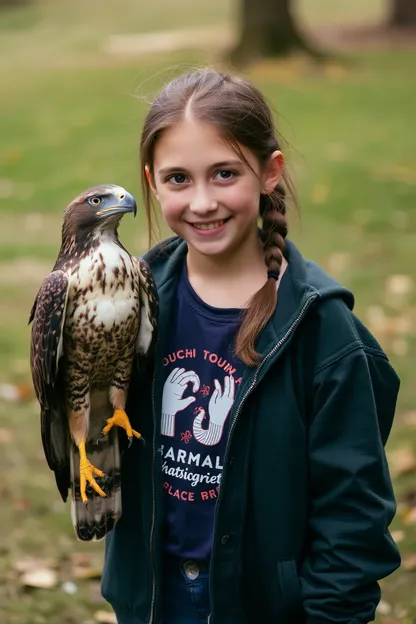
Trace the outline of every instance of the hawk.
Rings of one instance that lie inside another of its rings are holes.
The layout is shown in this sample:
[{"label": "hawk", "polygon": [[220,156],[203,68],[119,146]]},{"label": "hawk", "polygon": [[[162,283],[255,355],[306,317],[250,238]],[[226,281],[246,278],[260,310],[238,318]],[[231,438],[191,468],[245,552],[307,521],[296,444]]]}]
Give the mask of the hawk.
[{"label": "hawk", "polygon": [[135,359],[141,370],[151,361],[155,341],[157,317],[157,296],[154,282],[147,264],[142,260],[131,256],[119,240],[117,229],[123,215],[130,212],[136,215],[137,208],[134,197],[123,188],[115,185],[103,185],[88,189],[74,199],[64,212],[61,247],[54,268],[42,283],[31,310],[29,321],[32,325],[30,359],[33,383],[41,411],[41,434],[46,460],[55,474],[56,483],[63,500],[67,501],[68,489],[72,490],[71,514],[77,537],[82,540],[101,539],[114,525],[121,515],[119,427],[124,429],[130,445],[134,437],[142,441],[140,433],[132,428],[125,410],[129,384]]}]

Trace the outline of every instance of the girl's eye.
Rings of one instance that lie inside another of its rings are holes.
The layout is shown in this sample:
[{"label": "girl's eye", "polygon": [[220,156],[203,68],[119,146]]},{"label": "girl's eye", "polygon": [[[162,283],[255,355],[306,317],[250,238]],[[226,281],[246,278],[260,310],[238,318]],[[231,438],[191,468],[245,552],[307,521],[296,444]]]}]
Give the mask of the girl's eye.
[{"label": "girl's eye", "polygon": [[179,174],[174,174],[170,176],[166,181],[170,182],[175,185],[181,185],[183,184],[187,181],[187,177],[183,174],[177,173]]},{"label": "girl's eye", "polygon": [[222,180],[224,181],[232,179],[237,174],[233,171],[229,170],[220,170],[216,173],[216,177],[220,180]]},{"label": "girl's eye", "polygon": [[102,200],[101,199],[101,198],[95,196],[88,199],[88,201],[92,206],[96,207],[100,205]]}]

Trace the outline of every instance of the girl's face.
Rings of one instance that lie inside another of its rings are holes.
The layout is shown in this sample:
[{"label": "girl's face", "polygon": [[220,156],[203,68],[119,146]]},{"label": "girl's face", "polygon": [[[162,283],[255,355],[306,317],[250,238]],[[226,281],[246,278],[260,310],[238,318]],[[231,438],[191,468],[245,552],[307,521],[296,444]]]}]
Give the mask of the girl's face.
[{"label": "girl's face", "polygon": [[152,179],[147,171],[153,192],[160,203],[164,218],[173,231],[188,242],[191,250],[203,255],[228,257],[235,252],[250,251],[250,246],[257,245],[257,223],[260,192],[271,192],[278,182],[283,164],[283,158],[280,152],[275,152],[266,166],[261,167],[255,156],[245,147],[239,147],[252,168],[253,172],[225,141],[215,126],[190,119],[186,119],[162,133],[155,147]]}]

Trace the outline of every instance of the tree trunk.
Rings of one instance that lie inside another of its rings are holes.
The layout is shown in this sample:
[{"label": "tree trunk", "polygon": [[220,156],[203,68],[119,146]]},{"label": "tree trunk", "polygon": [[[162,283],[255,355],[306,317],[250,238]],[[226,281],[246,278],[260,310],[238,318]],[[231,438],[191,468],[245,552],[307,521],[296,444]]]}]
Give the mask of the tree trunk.
[{"label": "tree trunk", "polygon": [[4,9],[17,8],[27,4],[32,4],[34,0],[0,0],[0,9]]},{"label": "tree trunk", "polygon": [[231,54],[231,60],[237,64],[258,58],[283,55],[296,49],[311,50],[298,29],[291,13],[291,0],[240,0],[241,20],[242,27],[240,40],[236,47]]},{"label": "tree trunk", "polygon": [[390,18],[389,25],[395,27],[416,27],[416,0],[393,0],[392,5],[392,9]]}]

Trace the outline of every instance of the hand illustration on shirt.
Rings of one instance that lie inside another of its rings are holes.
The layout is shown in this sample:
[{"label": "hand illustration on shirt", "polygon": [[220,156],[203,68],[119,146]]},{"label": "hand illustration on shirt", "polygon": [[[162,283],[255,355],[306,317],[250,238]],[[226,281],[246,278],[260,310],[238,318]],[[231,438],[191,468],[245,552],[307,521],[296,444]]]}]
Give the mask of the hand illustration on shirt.
[{"label": "hand illustration on shirt", "polygon": [[228,376],[224,378],[224,390],[222,391],[221,385],[217,379],[214,380],[215,389],[210,399],[208,407],[209,419],[209,425],[207,429],[202,428],[202,422],[205,416],[205,410],[201,409],[194,420],[193,427],[193,433],[195,438],[202,444],[208,446],[212,446],[218,443],[222,436],[224,425],[234,401],[235,391],[235,381],[233,376]]},{"label": "hand illustration on shirt", "polygon": [[189,383],[193,384],[192,392],[198,392],[200,385],[200,380],[198,375],[193,371],[188,371],[183,368],[175,368],[169,375],[166,380],[164,385],[162,399],[162,407],[161,434],[170,437],[174,437],[175,431],[175,417],[178,412],[183,410],[196,400],[194,396],[182,398],[185,391]]}]

